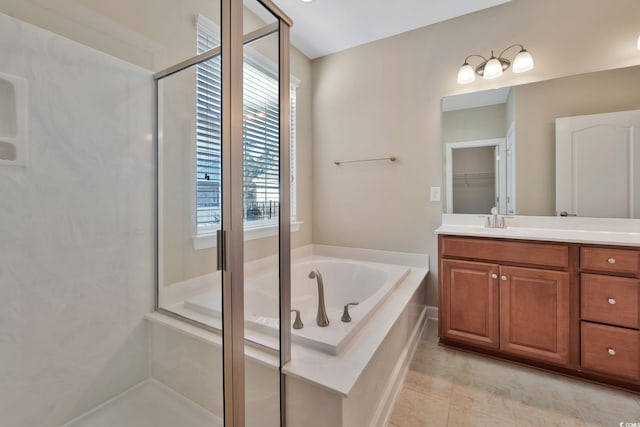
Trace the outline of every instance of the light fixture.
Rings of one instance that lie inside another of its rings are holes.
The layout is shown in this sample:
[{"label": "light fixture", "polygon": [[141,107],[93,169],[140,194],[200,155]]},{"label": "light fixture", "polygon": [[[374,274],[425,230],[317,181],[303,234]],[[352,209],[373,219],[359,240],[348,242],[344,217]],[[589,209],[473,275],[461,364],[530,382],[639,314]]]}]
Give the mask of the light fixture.
[{"label": "light fixture", "polygon": [[[486,79],[493,79],[499,77],[511,66],[511,62],[507,59],[503,57],[506,51],[514,47],[519,47],[520,51],[516,56],[513,62],[512,72],[516,73],[520,73],[528,71],[534,68],[534,63],[531,54],[520,44],[515,44],[504,49],[496,58],[492,50],[489,60],[481,55],[476,54],[468,55],[459,71],[457,80],[459,84],[467,84],[475,81],[475,74],[482,76]],[[467,61],[473,57],[480,57],[483,61],[474,69]],[[639,39],[639,50],[640,48],[640,37]]]}]

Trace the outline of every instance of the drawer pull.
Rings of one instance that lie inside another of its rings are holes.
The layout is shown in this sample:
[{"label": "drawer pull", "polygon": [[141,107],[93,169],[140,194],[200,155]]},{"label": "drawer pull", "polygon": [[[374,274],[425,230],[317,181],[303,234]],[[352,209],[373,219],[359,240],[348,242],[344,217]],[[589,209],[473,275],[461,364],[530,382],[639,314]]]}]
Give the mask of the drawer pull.
[{"label": "drawer pull", "polygon": [[610,298],[609,297],[608,302],[610,305],[614,305],[616,304],[616,300],[614,298]]},{"label": "drawer pull", "polygon": [[498,277],[498,275],[494,273],[491,275],[492,280],[493,279],[497,279]]},{"label": "drawer pull", "polygon": [[503,275],[501,277],[502,282],[503,281],[507,281],[507,276]]},{"label": "drawer pull", "polygon": [[616,355],[616,351],[612,348],[608,348],[607,352],[608,352],[609,355],[614,356]]},{"label": "drawer pull", "polygon": [[608,258],[608,260],[607,260],[609,264],[615,264],[616,262],[615,258]]}]

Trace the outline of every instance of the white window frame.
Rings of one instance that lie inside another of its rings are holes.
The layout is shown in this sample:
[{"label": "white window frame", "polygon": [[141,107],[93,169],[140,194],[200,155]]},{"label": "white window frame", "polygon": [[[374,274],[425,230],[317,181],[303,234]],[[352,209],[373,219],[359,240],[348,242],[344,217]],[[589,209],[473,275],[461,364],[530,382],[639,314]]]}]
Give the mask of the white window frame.
[{"label": "white window frame", "polygon": [[[196,175],[197,159],[197,140],[195,128],[197,124],[197,119],[194,124],[192,143],[193,172],[190,179],[191,184],[193,229],[192,241],[194,250],[216,247],[216,232],[220,226],[199,230],[197,222],[197,180],[192,178]],[[291,164],[290,168],[291,172],[291,232],[298,232],[301,222],[297,221],[297,206],[296,141],[297,137],[296,130],[296,114],[292,114],[291,121]],[[244,221],[245,240],[259,239],[278,235],[279,229],[279,223],[277,218],[272,220]],[[259,53],[254,49],[246,47],[247,56],[251,64],[264,72],[277,78],[278,72],[277,64]],[[203,28],[212,34],[219,34],[219,26],[204,16],[198,15],[196,22],[197,29]],[[291,98],[292,106],[296,106],[297,99],[295,95],[300,83],[299,79],[291,74]],[[297,107],[293,110],[297,112]],[[197,114],[197,109],[193,112]]]}]

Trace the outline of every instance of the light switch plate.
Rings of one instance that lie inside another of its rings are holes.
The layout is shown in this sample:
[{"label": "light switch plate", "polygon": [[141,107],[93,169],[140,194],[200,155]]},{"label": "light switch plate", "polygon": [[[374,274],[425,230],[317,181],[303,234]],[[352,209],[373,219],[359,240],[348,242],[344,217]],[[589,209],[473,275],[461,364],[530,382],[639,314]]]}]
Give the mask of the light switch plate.
[{"label": "light switch plate", "polygon": [[431,187],[430,190],[430,200],[432,201],[436,201],[436,202],[441,200],[441,187]]}]

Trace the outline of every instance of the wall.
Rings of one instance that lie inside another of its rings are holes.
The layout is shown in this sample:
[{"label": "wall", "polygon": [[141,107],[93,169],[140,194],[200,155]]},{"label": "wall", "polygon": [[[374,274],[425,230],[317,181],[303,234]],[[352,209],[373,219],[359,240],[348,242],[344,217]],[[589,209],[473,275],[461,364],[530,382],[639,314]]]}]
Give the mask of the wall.
[{"label": "wall", "polygon": [[[495,88],[599,70],[640,64],[640,54],[635,48],[640,29],[640,3],[635,0],[566,0],[559,2],[542,2],[534,0],[514,0],[509,3],[334,54],[313,61],[314,187],[313,192],[314,220],[313,243],[340,245],[431,254],[431,272],[427,302],[436,306],[437,241],[434,231],[441,222],[442,203],[429,201],[429,186],[442,186],[441,120],[440,99],[444,96]],[[508,72],[499,79],[486,81],[481,79],[467,86],[456,84],[457,71],[466,56],[473,53],[488,55],[491,49],[501,49],[513,43],[523,43],[534,56],[536,68],[519,76]],[[397,163],[372,163],[367,165],[338,167],[332,163],[336,159],[376,157],[380,155],[396,155]]]},{"label": "wall", "polygon": [[444,112],[442,115],[442,139],[443,143],[467,141],[500,138],[504,138],[506,134],[506,122],[507,118],[506,103],[487,106]]},{"label": "wall", "polygon": [[56,35],[0,14],[0,72],[27,78],[29,86],[28,111],[29,162],[27,167],[0,167],[0,417],[2,425],[14,427],[56,427],[149,376],[149,354],[143,315],[153,309],[154,243],[151,87],[150,72]]}]

